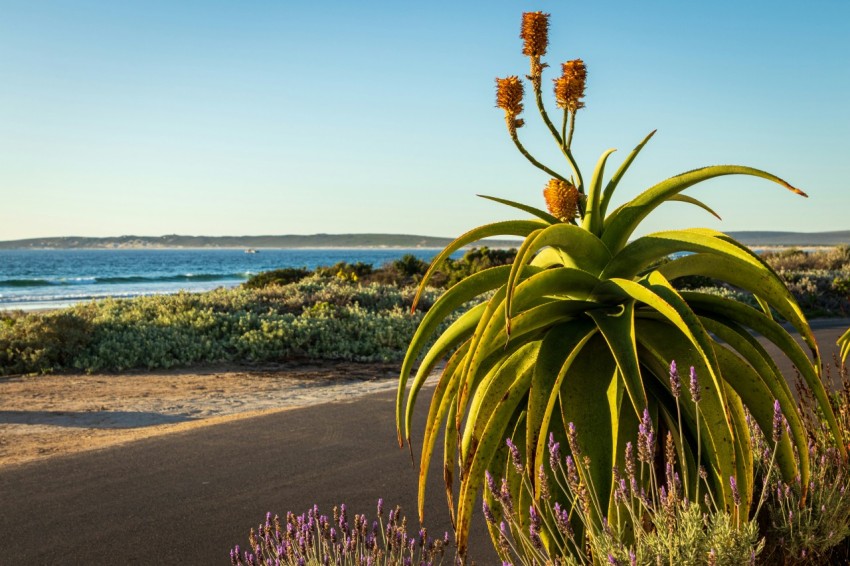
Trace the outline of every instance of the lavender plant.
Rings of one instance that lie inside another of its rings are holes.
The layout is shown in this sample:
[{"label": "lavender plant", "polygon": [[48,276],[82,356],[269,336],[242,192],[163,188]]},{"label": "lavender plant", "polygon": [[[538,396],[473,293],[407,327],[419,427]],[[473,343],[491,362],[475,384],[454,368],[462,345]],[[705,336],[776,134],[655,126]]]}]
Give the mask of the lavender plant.
[{"label": "lavender plant", "polygon": [[[681,479],[672,430],[666,432],[663,456],[655,454],[657,433],[647,412],[642,419],[636,441],[626,443],[624,454],[625,469],[614,468],[614,513],[598,521],[594,518],[601,512],[599,492],[588,472],[593,462],[581,451],[575,427],[570,422],[566,457],[562,453],[561,446],[551,434],[548,443],[548,466],[542,465],[535,475],[528,472],[517,446],[508,438],[506,448],[511,462],[500,485],[487,473],[483,511],[500,558],[507,564],[589,565],[724,564],[733,565],[754,564],[764,548],[756,522],[740,514],[740,497],[734,476],[729,479],[735,507],[731,512],[721,508],[706,488],[702,503]],[[663,472],[656,474],[658,461],[663,462]],[[703,470],[699,477],[704,483],[708,476]]]},{"label": "lavender plant", "polygon": [[430,538],[424,528],[412,537],[407,532],[407,522],[399,507],[390,510],[385,524],[383,500],[378,499],[376,520],[370,523],[366,515],[350,515],[344,504],[334,508],[332,516],[322,515],[317,505],[298,516],[289,511],[284,518],[268,513],[264,523],[249,532],[249,548],[243,550],[237,545],[230,552],[231,565],[236,566],[361,566],[401,566],[405,565],[432,566],[451,561],[449,533],[438,539]]},{"label": "lavender plant", "polygon": [[[548,116],[542,89],[549,25],[548,14],[529,11],[522,20],[523,53],[529,57],[533,102],[565,162],[560,170],[538,161],[524,146],[518,135],[524,125],[525,84],[517,75],[496,79],[496,104],[503,110],[509,136],[521,155],[550,178],[543,193],[548,211],[496,197],[485,197],[531,214],[532,219],[497,222],[478,227],[457,238],[435,259],[422,281],[421,290],[444,260],[461,247],[487,237],[510,235],[524,238],[513,264],[476,272],[447,290],[425,315],[409,347],[400,372],[396,411],[399,444],[410,443],[413,409],[425,379],[442,359],[447,365],[432,396],[423,437],[420,463],[419,506],[422,514],[429,465],[440,430],[444,429],[444,477],[450,508],[456,521],[459,552],[463,554],[475,503],[488,470],[501,469],[510,455],[499,449],[506,437],[516,438],[528,468],[536,470],[544,460],[547,435],[565,438],[567,421],[594,432],[593,441],[584,441],[581,448],[594,464],[583,469],[599,500],[587,509],[596,530],[617,511],[612,468],[623,467],[623,446],[647,413],[654,426],[672,430],[684,483],[713,497],[718,509],[748,517],[753,499],[752,448],[745,421],[746,408],[762,428],[770,428],[774,401],[778,399],[791,431],[776,448],[776,465],[787,482],[799,474],[805,487],[810,476],[806,434],[787,383],[766,349],[750,333],[758,332],[790,358],[813,393],[843,457],[847,457],[841,433],[820,380],[820,353],[804,314],[778,274],[755,253],[721,232],[699,228],[664,231],[633,238],[643,220],[665,202],[679,201],[714,211],[682,192],[703,181],[726,175],[745,175],[771,181],[799,196],[806,194],[775,175],[751,167],[727,165],[710,166],[679,174],[653,186],[616,208],[612,203],[619,183],[654,132],[637,145],[606,183],[605,169],[613,149],[604,152],[588,179],[584,177],[571,151],[577,113],[583,108],[588,69],[580,58],[565,62],[554,82],[554,99],[562,113],[559,127]],[[698,369],[699,411],[690,404],[678,406],[664,376],[671,358]],[[677,292],[670,281],[694,275],[724,281],[751,294],[761,310],[724,297],[692,291]],[[488,292],[490,299],[468,309],[442,333],[437,325],[460,306]],[[774,311],[791,324],[802,337],[808,354],[774,318]],[[660,260],[678,252],[687,252],[664,264]],[[697,479],[699,469],[706,470],[702,487]]]},{"label": "lavender plant", "polygon": [[[768,559],[788,564],[828,564],[847,563],[850,558],[850,477],[846,463],[841,457],[833,443],[818,406],[809,391],[798,379],[797,386],[800,409],[809,437],[808,452],[812,473],[807,485],[798,477],[788,481],[771,472],[769,443],[758,428],[750,427],[757,453],[761,456],[756,460],[756,472],[766,487],[766,498],[762,520],[769,548]],[[850,380],[846,366],[836,360],[834,367],[827,366],[826,381],[833,390],[831,398],[834,413],[845,435],[850,433]]]}]

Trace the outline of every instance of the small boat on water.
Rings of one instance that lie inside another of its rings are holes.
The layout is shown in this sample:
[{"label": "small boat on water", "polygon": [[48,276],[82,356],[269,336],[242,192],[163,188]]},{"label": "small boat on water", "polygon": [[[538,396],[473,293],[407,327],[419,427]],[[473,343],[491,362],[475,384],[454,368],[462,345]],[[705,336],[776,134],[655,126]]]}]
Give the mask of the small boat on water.
[{"label": "small boat on water", "polygon": [[258,253],[258,251],[254,249],[250,248],[249,248],[245,250],[244,253],[249,254],[254,254]]}]

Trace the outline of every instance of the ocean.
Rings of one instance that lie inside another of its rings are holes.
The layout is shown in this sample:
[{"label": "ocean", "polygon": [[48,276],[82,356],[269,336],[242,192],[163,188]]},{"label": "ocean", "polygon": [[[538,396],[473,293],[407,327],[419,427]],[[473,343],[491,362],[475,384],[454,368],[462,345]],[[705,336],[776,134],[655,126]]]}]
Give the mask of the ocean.
[{"label": "ocean", "polygon": [[80,302],[111,297],[131,297],[145,295],[176,293],[180,291],[200,292],[222,287],[231,287],[241,284],[252,275],[265,271],[289,267],[305,267],[309,269],[332,265],[342,261],[368,263],[377,267],[410,253],[428,262],[441,250],[381,248],[377,249],[262,249],[253,254],[241,249],[118,249],[52,250],[0,250],[0,310],[33,310],[64,307]]}]

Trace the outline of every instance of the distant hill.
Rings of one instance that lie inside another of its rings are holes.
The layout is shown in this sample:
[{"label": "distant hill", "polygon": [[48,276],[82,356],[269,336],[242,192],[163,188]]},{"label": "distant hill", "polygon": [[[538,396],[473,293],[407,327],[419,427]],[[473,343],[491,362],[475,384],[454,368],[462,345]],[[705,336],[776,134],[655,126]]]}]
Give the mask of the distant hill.
[{"label": "distant hill", "polygon": [[759,231],[749,231],[727,232],[731,237],[748,246],[825,246],[850,245],[850,230],[842,231],[818,232],[807,233],[801,232]]},{"label": "distant hill", "polygon": [[[316,234],[312,235],[244,236],[194,236],[168,235],[155,237],[130,235],[104,238],[74,237],[35,238],[0,242],[0,249],[113,249],[200,248],[422,248],[442,248],[451,242],[451,238],[399,234]],[[803,233],[799,232],[747,231],[727,232],[731,236],[747,246],[823,246],[850,245],[850,230],[842,231]],[[520,240],[485,240],[476,244],[499,248],[518,247]]]},{"label": "distant hill", "polygon": [[[248,236],[220,236],[222,237],[168,235],[156,237],[130,235],[115,237],[94,238],[90,237],[62,237],[26,239],[0,242],[0,249],[134,249],[179,248],[383,248],[443,248],[451,242],[451,238],[396,234],[315,234],[311,235]],[[477,244],[492,247],[516,247],[521,243],[517,240],[485,240]]]}]

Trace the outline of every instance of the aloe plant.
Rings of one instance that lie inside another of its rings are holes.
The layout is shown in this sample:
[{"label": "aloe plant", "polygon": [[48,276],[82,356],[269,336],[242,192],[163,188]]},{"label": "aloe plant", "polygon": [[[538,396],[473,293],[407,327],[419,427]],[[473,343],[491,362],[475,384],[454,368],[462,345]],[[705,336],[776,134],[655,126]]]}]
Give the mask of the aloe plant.
[{"label": "aloe plant", "polygon": [[[776,399],[791,431],[776,448],[777,467],[787,480],[799,475],[806,486],[809,468],[806,434],[785,377],[751,330],[763,335],[788,357],[814,393],[836,438],[841,435],[820,379],[820,353],[802,310],[774,271],[752,251],[722,233],[702,228],[663,231],[633,238],[642,220],[667,201],[683,201],[713,212],[706,204],[680,193],[699,182],[726,175],[746,175],[771,181],[802,197],[807,195],[777,176],[754,168],[734,165],[711,166],[683,173],[658,183],[611,211],[613,196],[625,174],[654,132],[637,145],[606,183],[605,170],[613,149],[603,153],[586,183],[570,149],[577,113],[583,106],[586,70],[582,60],[567,61],[555,83],[555,100],[563,112],[560,129],[551,121],[542,101],[542,61],[548,42],[548,15],[537,12],[523,15],[524,54],[529,55],[535,104],[564,157],[570,173],[560,173],[536,160],[519,141],[524,86],[516,76],[497,80],[497,105],[504,110],[509,134],[522,155],[552,178],[544,192],[548,211],[499,198],[485,197],[531,214],[531,219],[502,221],[480,226],[460,236],[436,257],[421,283],[420,293],[444,260],[461,247],[494,235],[524,238],[512,265],[490,268],[471,275],[446,291],[426,314],[411,342],[400,372],[397,403],[399,445],[410,444],[413,407],[427,377],[441,360],[446,363],[432,396],[422,441],[419,478],[419,512],[422,520],[428,466],[443,428],[444,478],[460,554],[464,554],[474,505],[488,470],[497,478],[511,473],[504,438],[523,438],[522,456],[528,469],[537,471],[545,460],[548,435],[560,441],[568,436],[567,422],[588,433],[576,448],[593,463],[580,479],[598,492],[596,522],[615,512],[613,467],[622,468],[626,440],[634,437],[647,414],[658,431],[672,431],[684,485],[693,498],[701,481],[720,507],[748,515],[753,497],[753,455],[745,417],[747,410],[762,429],[770,432]],[[752,293],[762,309],[698,292],[676,292],[670,281],[692,275],[711,277]],[[670,361],[694,368],[696,399],[678,406],[667,375]],[[428,347],[441,322],[451,313],[477,296],[487,299],[468,309]],[[803,338],[808,354],[775,319],[772,311],[791,323]],[[539,482],[519,500],[540,498]]]}]

